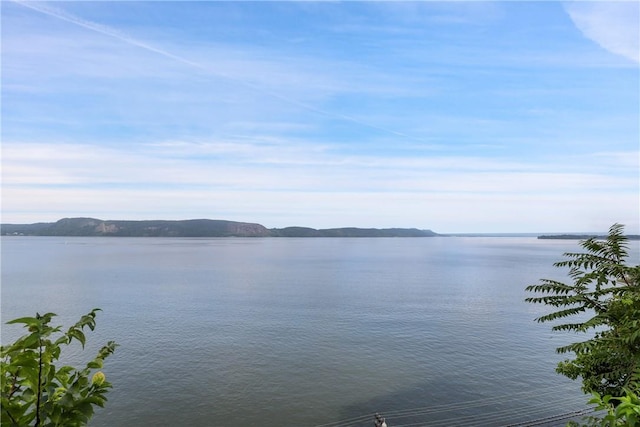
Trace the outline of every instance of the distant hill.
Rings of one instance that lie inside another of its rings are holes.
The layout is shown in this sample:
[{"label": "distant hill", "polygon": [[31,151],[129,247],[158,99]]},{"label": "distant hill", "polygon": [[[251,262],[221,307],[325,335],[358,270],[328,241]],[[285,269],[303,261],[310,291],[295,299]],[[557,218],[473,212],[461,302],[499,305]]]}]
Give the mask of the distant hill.
[{"label": "distant hill", "polygon": [[119,220],[107,221],[91,218],[65,218],[53,223],[40,223],[24,225],[2,224],[0,228],[2,235],[62,236],[106,236],[129,237],[229,237],[233,236],[244,237],[265,237],[270,235],[270,231],[262,225],[221,220],[198,219],[177,221],[154,220],[138,221],[125,221]]},{"label": "distant hill", "polygon": [[0,235],[51,236],[102,236],[125,237],[427,237],[438,236],[432,230],[426,230],[398,228],[381,229],[348,227],[344,228],[323,229],[319,230],[305,227],[292,227],[268,229],[259,224],[220,220],[200,219],[171,221],[167,220],[152,220],[136,221],[110,220],[106,221],[93,218],[65,218],[53,223],[17,224],[0,224]]},{"label": "distant hill", "polygon": [[390,228],[386,229],[364,228],[347,227],[343,228],[317,229],[302,227],[289,227],[280,229],[271,229],[272,236],[275,237],[431,237],[439,235],[430,230],[421,230],[414,228],[407,229],[405,228]]}]

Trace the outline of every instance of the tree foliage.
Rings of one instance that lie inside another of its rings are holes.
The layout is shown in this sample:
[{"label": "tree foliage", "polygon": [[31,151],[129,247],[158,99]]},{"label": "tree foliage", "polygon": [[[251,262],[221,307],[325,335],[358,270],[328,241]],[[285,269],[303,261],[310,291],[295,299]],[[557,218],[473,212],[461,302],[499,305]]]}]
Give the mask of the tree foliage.
[{"label": "tree foliage", "polygon": [[94,330],[96,313],[100,309],[95,309],[85,315],[64,333],[61,326],[53,327],[49,325],[55,313],[38,314],[34,317],[25,317],[12,320],[7,324],[22,324],[30,332],[9,345],[0,347],[1,399],[1,426],[85,426],[94,413],[94,406],[103,407],[107,399],[106,394],[112,385],[106,381],[104,373],[95,370],[102,368],[104,359],[114,352],[117,344],[110,340],[84,368],[78,369],[71,366],[56,367],[55,363],[60,359],[62,347],[76,340],[84,347],[86,339],[84,329]]},{"label": "tree foliage", "polygon": [[640,426],[640,397],[635,393],[625,388],[624,396],[620,397],[613,397],[609,395],[601,396],[597,393],[592,393],[592,397],[588,403],[596,406],[594,410],[605,413],[602,417],[594,416],[586,417],[586,423],[580,423],[573,421],[568,423],[566,427],[612,427],[625,426],[629,427]]},{"label": "tree foliage", "polygon": [[593,238],[580,242],[584,252],[564,254],[566,259],[553,265],[569,269],[569,276],[574,283],[566,284],[555,280],[543,279],[540,284],[528,286],[526,290],[539,295],[527,298],[526,302],[546,304],[556,310],[537,318],[537,322],[554,322],[553,330],[590,334],[588,339],[557,348],[558,353],[574,353],[575,357],[559,363],[556,371],[574,380],[581,376],[583,390],[588,393],[595,392],[602,396],[623,396],[625,388],[637,390],[640,383],[640,265],[633,266],[627,265],[628,251],[627,239],[623,233],[623,225],[615,224],[610,229],[606,241]]}]

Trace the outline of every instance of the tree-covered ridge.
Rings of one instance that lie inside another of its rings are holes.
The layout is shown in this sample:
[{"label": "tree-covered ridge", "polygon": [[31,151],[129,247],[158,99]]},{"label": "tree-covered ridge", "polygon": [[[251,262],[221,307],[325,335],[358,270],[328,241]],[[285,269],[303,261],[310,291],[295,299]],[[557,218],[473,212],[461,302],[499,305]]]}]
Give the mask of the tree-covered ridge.
[{"label": "tree-covered ridge", "polygon": [[2,235],[68,236],[109,236],[132,237],[227,237],[231,236],[250,237],[267,236],[270,232],[264,227],[257,224],[218,220],[199,219],[176,221],[157,220],[137,221],[129,221],[119,220],[107,221],[91,218],[65,218],[53,223],[42,223],[23,225],[2,224]]},{"label": "tree-covered ridge", "polygon": [[390,228],[386,229],[364,228],[348,227],[342,228],[320,229],[316,229],[305,227],[289,227],[281,229],[271,229],[271,235],[274,237],[430,237],[438,235],[430,230],[422,230],[414,228]]},{"label": "tree-covered ridge", "polygon": [[430,230],[398,228],[381,229],[348,227],[344,228],[316,229],[305,227],[288,227],[280,229],[276,228],[268,229],[261,224],[220,220],[200,219],[171,221],[167,220],[156,220],[134,221],[112,220],[107,221],[91,218],[65,218],[53,223],[20,224],[1,224],[1,235],[62,236],[104,236],[127,237],[429,237],[438,235]]}]

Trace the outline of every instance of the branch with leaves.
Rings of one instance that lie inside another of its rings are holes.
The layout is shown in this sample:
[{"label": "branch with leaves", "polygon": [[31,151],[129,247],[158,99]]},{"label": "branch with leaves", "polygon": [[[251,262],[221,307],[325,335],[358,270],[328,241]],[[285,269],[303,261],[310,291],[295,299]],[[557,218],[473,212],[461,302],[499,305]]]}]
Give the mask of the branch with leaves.
[{"label": "branch with leaves", "polygon": [[1,426],[85,426],[94,413],[94,406],[103,407],[107,400],[106,393],[112,386],[101,371],[93,372],[103,367],[104,360],[115,351],[117,344],[111,340],[101,348],[96,357],[83,368],[79,369],[69,366],[56,367],[55,363],[59,360],[62,346],[71,344],[73,340],[78,341],[84,350],[86,340],[84,329],[94,330],[96,323],[95,319],[98,309],[94,309],[63,333],[61,326],[53,327],[49,325],[55,313],[38,314],[34,317],[25,317],[12,320],[7,324],[22,324],[30,332],[9,345],[0,347],[0,370],[2,381],[0,402],[1,410],[0,416]]},{"label": "branch with leaves", "polygon": [[[632,266],[627,264],[628,252],[627,239],[623,233],[623,225],[615,224],[610,229],[606,240],[590,239],[580,242],[585,252],[565,254],[566,260],[555,263],[556,267],[569,268],[569,277],[574,281],[570,285],[555,280],[543,279],[540,284],[528,286],[526,290],[542,296],[526,298],[527,302],[544,304],[556,308],[553,312],[537,318],[537,322],[555,322],[552,330],[592,334],[588,339],[557,348],[558,353],[575,353],[575,359],[560,362],[556,371],[573,379],[582,378],[583,390],[588,393],[596,392],[603,396],[607,395],[620,396],[625,389],[637,390],[640,383],[640,265]],[[577,316],[581,320],[574,322],[560,323],[571,316]]]}]

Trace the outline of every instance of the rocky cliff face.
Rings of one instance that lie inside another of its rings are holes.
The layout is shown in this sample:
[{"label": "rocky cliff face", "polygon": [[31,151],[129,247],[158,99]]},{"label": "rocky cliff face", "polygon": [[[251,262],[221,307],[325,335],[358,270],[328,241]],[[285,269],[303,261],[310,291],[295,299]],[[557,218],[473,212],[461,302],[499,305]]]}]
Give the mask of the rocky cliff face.
[{"label": "rocky cliff face", "polygon": [[247,237],[265,237],[270,236],[270,231],[263,226],[259,224],[246,223],[234,222],[229,222],[227,226],[227,230],[231,235]]},{"label": "rocky cliff face", "polygon": [[117,233],[119,229],[118,228],[115,224],[108,224],[104,222],[103,222],[94,228],[97,233],[106,234],[110,234]]}]

